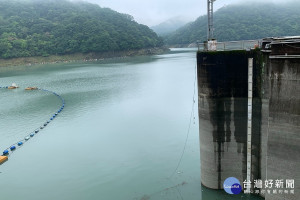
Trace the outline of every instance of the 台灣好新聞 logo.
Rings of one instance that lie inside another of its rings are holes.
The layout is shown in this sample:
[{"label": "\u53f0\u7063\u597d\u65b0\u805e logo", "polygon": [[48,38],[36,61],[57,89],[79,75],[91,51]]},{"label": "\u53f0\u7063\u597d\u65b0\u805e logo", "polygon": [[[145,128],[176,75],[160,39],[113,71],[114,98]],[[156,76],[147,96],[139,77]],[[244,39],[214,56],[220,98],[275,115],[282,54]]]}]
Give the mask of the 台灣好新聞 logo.
[{"label": "\u53f0\u7063\u597d\u65b0\u805e logo", "polygon": [[233,177],[231,177],[227,178],[224,182],[223,187],[225,191],[229,194],[239,194],[242,190],[241,184],[240,184],[239,180]]}]

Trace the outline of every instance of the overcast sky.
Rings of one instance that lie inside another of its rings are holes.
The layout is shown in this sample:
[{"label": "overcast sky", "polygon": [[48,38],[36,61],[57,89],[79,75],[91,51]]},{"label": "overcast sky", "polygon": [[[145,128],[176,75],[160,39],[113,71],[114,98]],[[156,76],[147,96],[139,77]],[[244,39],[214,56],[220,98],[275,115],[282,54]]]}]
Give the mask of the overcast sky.
[{"label": "overcast sky", "polygon": [[[190,21],[194,21],[198,17],[202,15],[206,14],[207,4],[207,0],[84,0],[89,2],[98,4],[102,7],[108,7],[112,9],[122,13],[126,13],[132,15],[137,22],[151,26],[156,25],[162,22],[171,18],[180,16],[185,18]],[[268,1],[275,2],[285,2],[288,0],[217,0],[214,4],[215,10],[222,7],[226,5],[238,3],[243,2],[251,2],[255,1],[264,2]]]}]

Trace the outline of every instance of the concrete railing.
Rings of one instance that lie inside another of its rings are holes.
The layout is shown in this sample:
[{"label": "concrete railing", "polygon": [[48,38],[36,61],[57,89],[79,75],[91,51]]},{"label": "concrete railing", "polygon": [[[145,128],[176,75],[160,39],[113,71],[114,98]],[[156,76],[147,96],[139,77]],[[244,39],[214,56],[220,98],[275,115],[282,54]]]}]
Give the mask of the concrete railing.
[{"label": "concrete railing", "polygon": [[[230,41],[220,42],[216,42],[216,50],[218,51],[235,50],[248,50],[253,49],[257,47],[261,47],[261,40],[243,40],[239,41]],[[199,51],[203,51],[207,50],[207,46],[206,48],[207,43],[201,43],[197,42],[198,49]]]}]

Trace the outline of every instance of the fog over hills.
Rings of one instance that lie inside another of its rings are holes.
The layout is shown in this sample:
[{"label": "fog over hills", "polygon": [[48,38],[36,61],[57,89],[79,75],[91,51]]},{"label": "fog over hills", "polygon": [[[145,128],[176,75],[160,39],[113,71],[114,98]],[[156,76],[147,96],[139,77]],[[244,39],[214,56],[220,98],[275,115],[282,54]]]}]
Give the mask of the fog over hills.
[{"label": "fog over hills", "polygon": [[[207,0],[188,0],[184,1],[164,0],[108,0],[84,0],[86,1],[98,4],[102,7],[107,7],[122,13],[127,13],[133,16],[136,21],[140,23],[144,24],[148,26],[155,26],[177,16],[183,16],[190,21],[194,21],[198,17],[207,14]],[[240,3],[267,2],[280,3],[284,3],[299,0],[235,0],[216,0],[214,3],[214,7],[215,11],[225,6]]]},{"label": "fog over hills", "polygon": [[159,35],[164,36],[173,32],[179,28],[183,26],[189,22],[189,20],[184,18],[185,17],[176,17],[172,18],[159,24],[160,25],[152,26],[151,29],[153,30]]},{"label": "fog over hills", "polygon": [[[214,37],[219,41],[245,40],[256,39],[260,39],[265,37],[295,35],[300,35],[300,2],[294,2],[293,4],[289,3],[284,4],[262,3],[249,3],[229,5],[219,9],[214,14]],[[203,15],[193,22],[189,23],[181,28],[165,37],[165,41],[169,44],[187,44],[195,42],[198,40],[202,41],[206,40],[207,34],[207,15]]]}]

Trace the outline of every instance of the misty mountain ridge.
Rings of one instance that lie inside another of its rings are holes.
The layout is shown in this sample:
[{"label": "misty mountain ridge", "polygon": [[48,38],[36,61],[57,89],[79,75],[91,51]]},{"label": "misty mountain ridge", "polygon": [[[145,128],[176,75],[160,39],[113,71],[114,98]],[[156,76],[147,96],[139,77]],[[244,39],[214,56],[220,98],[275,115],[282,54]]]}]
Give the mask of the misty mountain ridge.
[{"label": "misty mountain ridge", "polygon": [[[268,3],[238,4],[225,6],[214,12],[214,37],[219,41],[247,40],[264,38],[266,37],[296,35],[300,35],[300,2],[295,2],[293,3],[284,3],[278,4]],[[205,41],[207,37],[207,15],[200,17],[193,22],[187,24],[169,35],[164,37],[166,44],[188,44],[196,42],[197,40],[201,41]]]},{"label": "misty mountain ridge", "polygon": [[102,8],[98,5],[84,2],[72,2],[65,0],[48,0],[44,1],[38,0],[11,0],[13,1],[0,0],[0,58],[9,58],[38,56],[61,55],[77,53],[102,52],[113,51],[123,51],[147,48],[159,47],[163,45],[162,39],[158,37],[156,33],[148,27],[134,21],[131,15],[119,13],[108,8]]},{"label": "misty mountain ridge", "polygon": [[165,36],[175,31],[181,27],[187,24],[190,20],[188,20],[183,17],[174,17],[159,24],[151,27],[150,28],[155,31],[158,35],[163,36]]}]

